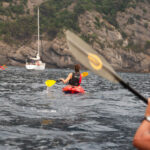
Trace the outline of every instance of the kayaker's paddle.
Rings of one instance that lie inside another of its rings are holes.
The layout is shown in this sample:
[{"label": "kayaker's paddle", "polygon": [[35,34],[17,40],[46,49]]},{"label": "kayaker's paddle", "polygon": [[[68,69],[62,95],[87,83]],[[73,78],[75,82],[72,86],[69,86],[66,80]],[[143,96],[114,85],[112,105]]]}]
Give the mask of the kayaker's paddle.
[{"label": "kayaker's paddle", "polygon": [[[49,87],[53,86],[56,82],[60,82],[59,78],[58,80],[54,81],[56,80],[47,80],[45,83],[47,87]],[[83,72],[82,75],[82,77],[84,77],[88,76],[88,72]]]},{"label": "kayaker's paddle", "polygon": [[46,81],[45,82],[46,86],[49,87],[53,86],[56,82],[55,80],[48,80]]},{"label": "kayaker's paddle", "polygon": [[107,61],[91,47],[85,42],[80,38],[72,32],[68,30],[64,33],[66,34],[67,42],[69,49],[72,54],[76,59],[78,61],[87,68],[98,75],[107,79],[115,83],[119,83],[125,88],[126,88],[141,99],[143,102],[147,104],[147,98],[146,98],[140,94],[127,83],[120,78]]},{"label": "kayaker's paddle", "polygon": [[88,72],[83,72],[82,75],[82,77],[84,77],[88,76]]}]

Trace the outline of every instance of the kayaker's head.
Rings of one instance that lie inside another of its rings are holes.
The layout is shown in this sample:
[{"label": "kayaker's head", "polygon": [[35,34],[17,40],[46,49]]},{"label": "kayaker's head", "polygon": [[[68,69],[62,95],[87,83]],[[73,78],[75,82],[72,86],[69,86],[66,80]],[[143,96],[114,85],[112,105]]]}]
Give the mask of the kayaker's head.
[{"label": "kayaker's head", "polygon": [[75,72],[80,72],[80,65],[78,64],[76,64],[74,70],[75,68]]}]

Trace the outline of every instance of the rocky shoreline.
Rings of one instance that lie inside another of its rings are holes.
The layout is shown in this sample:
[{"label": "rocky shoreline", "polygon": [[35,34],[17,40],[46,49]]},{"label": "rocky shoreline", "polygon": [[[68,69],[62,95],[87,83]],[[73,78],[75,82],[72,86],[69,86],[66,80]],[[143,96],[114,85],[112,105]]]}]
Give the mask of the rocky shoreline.
[{"label": "rocky shoreline", "polygon": [[[118,50],[107,49],[105,50],[97,49],[101,55],[105,57],[105,58],[112,66],[116,71],[123,72],[131,72],[146,73],[150,73],[150,56],[143,53],[135,53],[131,51],[127,52],[128,51]],[[72,68],[75,63],[77,63],[76,61],[71,55],[67,46],[67,45],[66,41],[64,37],[61,38],[57,38],[52,41],[43,41],[43,43],[42,60],[46,63],[46,67],[51,68]],[[25,64],[25,60],[30,57],[34,57],[36,55],[37,43],[33,42],[29,45],[18,47],[12,47],[2,42],[0,42],[0,48],[1,46],[0,53],[0,64],[3,65],[3,64],[13,66],[24,66]]]}]

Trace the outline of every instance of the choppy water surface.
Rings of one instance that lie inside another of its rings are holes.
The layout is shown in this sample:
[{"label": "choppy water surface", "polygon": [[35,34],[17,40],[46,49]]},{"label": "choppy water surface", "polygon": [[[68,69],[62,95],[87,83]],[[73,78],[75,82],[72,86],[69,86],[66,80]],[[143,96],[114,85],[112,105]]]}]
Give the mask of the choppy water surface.
[{"label": "choppy water surface", "polygon": [[[140,123],[144,115],[145,109],[145,104],[128,91],[117,84],[113,84],[89,72],[89,75],[83,79],[82,85],[86,91],[86,94],[82,95],[79,94],[73,95],[64,94],[61,90],[64,85],[62,83],[56,84],[52,88],[47,89],[44,83],[47,79],[57,79],[61,77],[66,77],[71,70],[61,69],[47,69],[44,71],[28,71],[24,68],[9,67],[4,71],[0,69],[0,150],[130,150],[135,149],[132,145],[132,140],[136,130]],[[150,74],[119,73],[121,77],[128,82],[137,90],[146,97],[150,96]]]}]

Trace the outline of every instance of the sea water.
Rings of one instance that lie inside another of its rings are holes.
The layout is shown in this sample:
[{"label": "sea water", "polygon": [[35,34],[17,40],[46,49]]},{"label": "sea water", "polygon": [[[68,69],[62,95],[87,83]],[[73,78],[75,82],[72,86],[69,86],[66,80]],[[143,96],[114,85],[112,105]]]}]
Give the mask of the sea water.
[{"label": "sea water", "polygon": [[[0,70],[0,150],[136,150],[132,145],[133,137],[144,116],[146,105],[139,99],[130,92],[118,84],[114,84],[96,75],[89,71],[89,75],[82,80],[82,86],[86,92],[85,94],[63,94],[62,89],[65,85],[62,83],[57,83],[51,87],[47,88],[45,85],[45,81],[49,79],[55,80],[61,77],[66,78],[68,74],[74,70],[66,69],[47,69],[43,71],[30,71],[20,67],[9,67],[4,70]],[[127,82],[140,93],[146,97],[150,96],[150,74],[122,73],[118,73],[121,77],[121,78]]]}]

